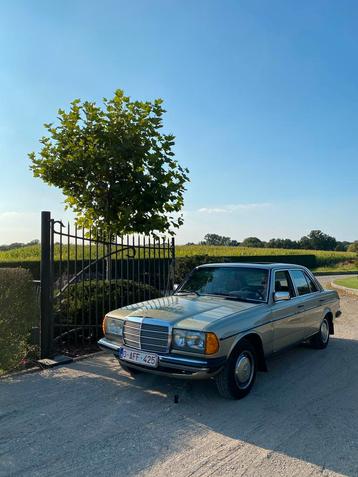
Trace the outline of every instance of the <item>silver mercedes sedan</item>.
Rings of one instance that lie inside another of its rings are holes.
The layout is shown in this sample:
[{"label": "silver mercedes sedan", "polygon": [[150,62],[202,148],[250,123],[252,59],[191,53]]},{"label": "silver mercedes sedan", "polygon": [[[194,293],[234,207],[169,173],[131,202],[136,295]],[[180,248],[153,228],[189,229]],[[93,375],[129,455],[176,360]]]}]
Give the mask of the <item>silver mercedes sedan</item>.
[{"label": "silver mercedes sedan", "polygon": [[134,376],[142,372],[147,372],[181,378],[214,378],[221,395],[227,398],[240,399],[247,395],[254,384],[257,371],[267,371],[266,358],[271,355],[304,341],[308,342],[317,349],[324,349],[328,344],[330,335],[334,333],[334,319],[341,315],[339,297],[336,291],[324,290],[310,271],[305,267],[291,264],[265,263],[244,264],[234,263],[227,264],[217,263],[196,267],[171,296],[151,300],[110,311],[105,317],[103,323],[104,337],[98,341],[101,348],[114,354],[123,368]]}]

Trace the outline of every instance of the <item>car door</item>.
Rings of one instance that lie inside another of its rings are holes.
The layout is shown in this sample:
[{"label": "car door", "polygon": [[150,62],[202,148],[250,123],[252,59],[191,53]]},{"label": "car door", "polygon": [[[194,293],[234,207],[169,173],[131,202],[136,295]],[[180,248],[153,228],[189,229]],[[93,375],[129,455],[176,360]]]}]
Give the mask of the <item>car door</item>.
[{"label": "car door", "polygon": [[290,275],[296,291],[296,297],[295,301],[297,302],[300,309],[298,324],[300,329],[300,339],[303,340],[314,334],[319,329],[320,315],[320,294],[317,285],[310,279],[304,270],[296,269],[290,270]]},{"label": "car door", "polygon": [[274,335],[273,351],[277,352],[287,347],[296,342],[300,341],[302,333],[302,315],[303,307],[299,299],[297,302],[296,292],[290,275],[288,270],[275,270],[273,274],[273,281],[272,288],[273,292],[286,291],[290,292],[290,299],[276,302],[274,301],[272,307],[273,337]]}]

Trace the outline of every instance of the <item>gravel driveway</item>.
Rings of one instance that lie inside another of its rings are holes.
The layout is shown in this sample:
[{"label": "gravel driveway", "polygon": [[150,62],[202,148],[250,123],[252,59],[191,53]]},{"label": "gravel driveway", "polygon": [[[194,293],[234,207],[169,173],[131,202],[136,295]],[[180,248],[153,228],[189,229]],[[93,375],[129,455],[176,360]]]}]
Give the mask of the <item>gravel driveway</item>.
[{"label": "gravel driveway", "polygon": [[[219,397],[213,382],[185,382],[145,375],[134,379],[120,370],[115,360],[103,354],[67,366],[14,378],[0,382],[0,475],[47,476],[127,476],[140,475],[161,477],[176,476],[259,476],[358,475],[358,299],[351,297],[342,297],[342,317],[337,321],[335,334],[326,350],[320,351],[301,346],[268,360],[269,373],[259,373],[253,392],[242,401],[228,401]],[[179,404],[174,403],[174,394],[179,394]]]}]

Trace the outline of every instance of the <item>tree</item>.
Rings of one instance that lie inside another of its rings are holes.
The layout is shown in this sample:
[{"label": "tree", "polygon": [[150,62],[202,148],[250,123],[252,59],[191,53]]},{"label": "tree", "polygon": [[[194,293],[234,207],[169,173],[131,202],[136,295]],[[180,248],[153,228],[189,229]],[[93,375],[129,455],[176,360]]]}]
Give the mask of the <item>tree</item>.
[{"label": "tree", "polygon": [[337,242],[335,238],[326,234],[319,230],[312,230],[309,235],[301,238],[300,243],[301,248],[305,249],[322,250],[335,250],[336,246],[337,246]]},{"label": "tree", "polygon": [[292,249],[298,249],[299,245],[297,241],[294,241],[290,239],[282,239],[276,238],[278,239],[272,239],[267,243],[267,247],[269,248],[273,248]]},{"label": "tree", "polygon": [[183,195],[188,178],[188,169],[181,167],[175,159],[172,150],[175,137],[170,134],[162,134],[160,130],[164,112],[161,99],[157,99],[152,102],[131,101],[122,90],[117,90],[112,100],[103,99],[103,108],[94,103],[77,99],[72,102],[68,113],[59,109],[59,125],[45,124],[49,135],[41,139],[42,148],[38,155],[34,153],[28,154],[32,163],[31,168],[35,177],[41,177],[46,183],[61,188],[65,196],[66,208],[71,208],[75,213],[78,226],[87,229],[91,227],[118,234],[161,232],[169,231],[171,233],[183,223],[183,216],[179,213],[183,205]]},{"label": "tree", "polygon": [[246,247],[250,247],[257,248],[264,247],[264,242],[262,242],[259,238],[255,237],[247,237],[249,238],[245,238],[241,244],[241,246]]},{"label": "tree", "polygon": [[204,238],[204,243],[207,245],[226,246],[230,246],[231,242],[231,238],[229,237],[222,236],[215,234],[206,234]]},{"label": "tree", "polygon": [[358,254],[358,240],[355,241],[349,245],[348,250],[350,252],[357,252]]}]

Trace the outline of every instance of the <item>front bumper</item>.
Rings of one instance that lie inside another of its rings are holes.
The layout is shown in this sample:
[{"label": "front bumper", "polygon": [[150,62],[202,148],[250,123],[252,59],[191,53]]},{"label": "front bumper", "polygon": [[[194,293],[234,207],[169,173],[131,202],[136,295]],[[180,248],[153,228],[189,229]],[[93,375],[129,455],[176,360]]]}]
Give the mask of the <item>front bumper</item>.
[{"label": "front bumper", "polygon": [[220,372],[226,361],[225,357],[219,358],[206,358],[186,357],[182,355],[174,354],[158,354],[159,364],[158,368],[152,368],[136,364],[119,359],[119,350],[121,345],[102,337],[98,342],[99,347],[103,350],[113,353],[120,363],[131,368],[154,374],[171,376],[169,377],[192,379],[206,379],[216,375],[216,374]]}]

